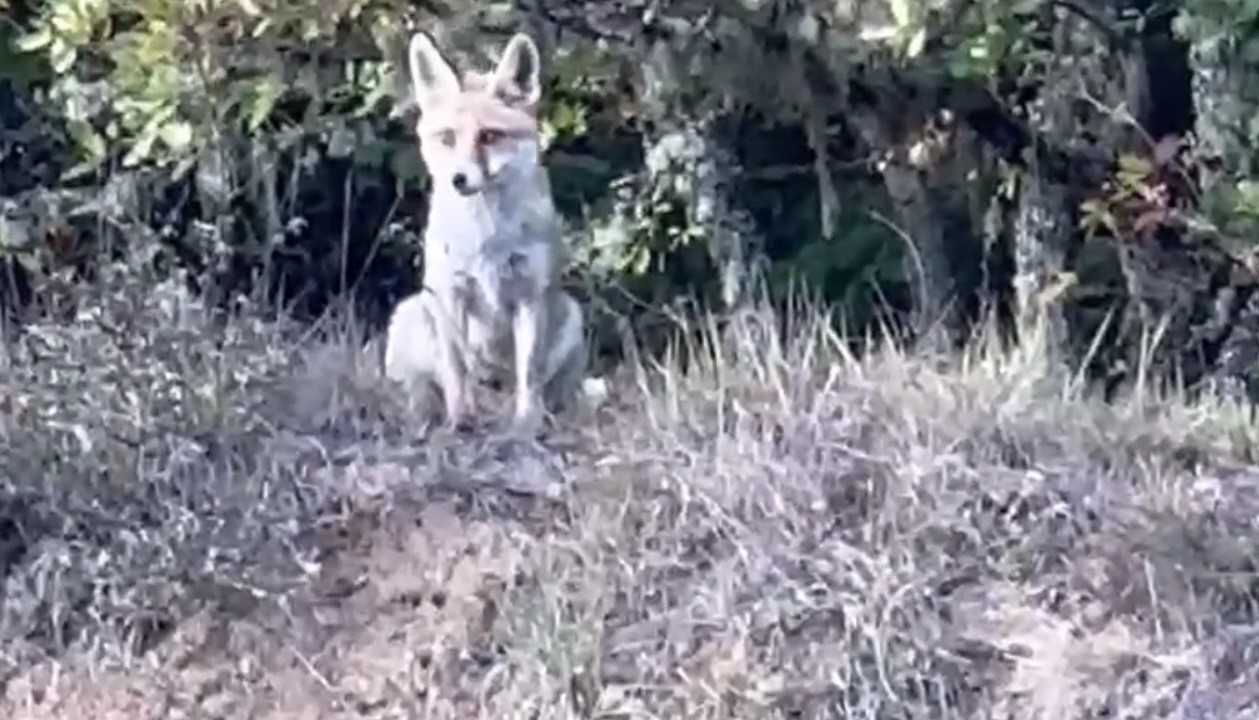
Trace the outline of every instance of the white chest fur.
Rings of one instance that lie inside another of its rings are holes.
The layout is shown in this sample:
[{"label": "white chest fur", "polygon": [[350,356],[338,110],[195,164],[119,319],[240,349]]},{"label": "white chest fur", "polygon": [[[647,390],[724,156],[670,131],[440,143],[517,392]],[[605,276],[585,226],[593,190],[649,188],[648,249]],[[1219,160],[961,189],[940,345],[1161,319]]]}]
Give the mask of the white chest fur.
[{"label": "white chest fur", "polygon": [[491,191],[466,198],[451,190],[434,192],[425,241],[425,283],[461,318],[465,342],[487,360],[510,352],[513,315],[520,304],[542,302],[551,285],[559,240],[552,209],[547,200],[532,193]]}]

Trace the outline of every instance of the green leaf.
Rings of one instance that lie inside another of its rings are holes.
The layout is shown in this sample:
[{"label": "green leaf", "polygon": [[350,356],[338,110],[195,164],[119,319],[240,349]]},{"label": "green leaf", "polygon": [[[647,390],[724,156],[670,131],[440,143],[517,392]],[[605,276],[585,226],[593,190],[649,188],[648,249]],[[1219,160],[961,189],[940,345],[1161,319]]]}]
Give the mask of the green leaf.
[{"label": "green leaf", "polygon": [[150,122],[142,131],[132,146],[125,155],[121,162],[124,167],[131,168],[150,158],[153,147],[159,136],[157,123]]},{"label": "green leaf", "polygon": [[158,134],[161,140],[168,148],[177,153],[183,153],[192,143],[194,136],[194,131],[191,124],[181,119],[163,124],[160,128]]},{"label": "green leaf", "polygon": [[18,37],[13,43],[16,48],[25,52],[33,52],[50,46],[52,42],[52,35],[46,28],[42,28],[33,32]]},{"label": "green leaf", "polygon": [[271,18],[264,15],[253,27],[250,32],[252,38],[257,39],[261,37],[269,30],[270,30],[273,23]]},{"label": "green leaf", "polygon": [[404,183],[420,183],[427,174],[418,151],[415,147],[409,144],[398,144],[390,154],[389,161],[390,170],[398,181]]},{"label": "green leaf", "polygon": [[963,53],[955,53],[950,56],[947,65],[948,71],[951,77],[958,79],[965,79],[971,77],[974,73],[974,67],[969,58]]},{"label": "green leaf", "polygon": [[245,112],[246,126],[249,132],[257,131],[273,111],[282,92],[283,88],[278,77],[269,74],[261,78],[250,86],[245,103]]},{"label": "green leaf", "polygon": [[913,16],[910,4],[911,0],[890,0],[890,9],[896,25],[903,29],[909,26],[913,19]]},{"label": "green leaf", "polygon": [[905,52],[906,57],[912,59],[918,57],[922,52],[925,46],[925,41],[927,37],[927,32],[925,27],[919,27],[908,40]]},{"label": "green leaf", "polygon": [[310,18],[304,18],[299,21],[299,35],[302,40],[306,42],[314,42],[319,38],[321,31],[318,20]]},{"label": "green leaf", "polygon": [[12,221],[0,214],[0,248],[7,250],[20,250],[31,246],[34,235],[25,223]]},{"label": "green leaf", "polygon": [[1117,162],[1119,174],[1132,177],[1137,179],[1141,179],[1148,175],[1152,169],[1150,162],[1146,159],[1131,153],[1125,153],[1120,155]]},{"label": "green leaf", "polygon": [[34,252],[29,251],[25,252],[19,252],[14,255],[15,258],[23,268],[33,275],[42,275],[43,271],[39,257]]},{"label": "green leaf", "polygon": [[77,49],[69,46],[55,38],[50,45],[50,61],[53,71],[59,75],[63,75],[67,73],[74,64],[77,59]]},{"label": "green leaf", "polygon": [[104,139],[89,123],[79,120],[67,122],[67,131],[74,143],[83,155],[86,162],[94,166],[104,161],[107,152],[107,147]]},{"label": "green leaf", "polygon": [[170,176],[173,181],[178,182],[182,181],[191,170],[195,167],[197,160],[196,156],[192,155],[188,155],[178,161],[170,171]]},{"label": "green leaf", "polygon": [[59,175],[59,180],[64,183],[73,183],[93,173],[99,168],[99,164],[87,161],[74,164]]},{"label": "green leaf", "polygon": [[651,253],[649,248],[642,244],[639,244],[630,249],[630,256],[628,266],[629,271],[635,275],[640,275],[644,274],[650,269],[651,259]]},{"label": "green leaf", "polygon": [[898,29],[892,25],[861,29],[859,36],[861,40],[869,42],[885,42],[891,39],[897,35]]}]

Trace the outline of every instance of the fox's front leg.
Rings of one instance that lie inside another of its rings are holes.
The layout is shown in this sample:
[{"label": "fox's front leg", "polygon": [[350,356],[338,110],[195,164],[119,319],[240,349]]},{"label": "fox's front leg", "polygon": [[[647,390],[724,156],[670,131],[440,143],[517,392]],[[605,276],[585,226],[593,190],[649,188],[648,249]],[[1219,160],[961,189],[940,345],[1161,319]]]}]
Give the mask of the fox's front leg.
[{"label": "fox's front leg", "polygon": [[462,351],[466,325],[466,311],[462,303],[457,300],[446,307],[441,320],[441,332],[439,337],[437,379],[442,391],[447,422],[454,427],[465,426],[469,418],[468,406],[466,361]]},{"label": "fox's front leg", "polygon": [[440,364],[438,381],[443,391],[446,418],[449,424],[456,427],[466,426],[469,416],[465,373],[456,348],[449,339],[444,342],[443,360]]},{"label": "fox's front leg", "polygon": [[540,391],[538,387],[538,361],[540,332],[542,320],[542,304],[538,299],[518,304],[513,317],[513,338],[515,361],[515,426],[522,431],[530,431],[536,428],[541,416]]}]

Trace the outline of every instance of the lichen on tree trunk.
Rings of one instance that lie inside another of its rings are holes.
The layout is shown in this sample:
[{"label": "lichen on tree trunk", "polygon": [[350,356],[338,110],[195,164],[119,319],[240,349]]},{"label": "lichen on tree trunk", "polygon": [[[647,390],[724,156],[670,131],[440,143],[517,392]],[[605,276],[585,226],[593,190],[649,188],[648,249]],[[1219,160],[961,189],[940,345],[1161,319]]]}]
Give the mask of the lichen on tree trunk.
[{"label": "lichen on tree trunk", "polygon": [[[1072,331],[1066,314],[1067,288],[1073,283],[1072,262],[1082,238],[1077,222],[1079,205],[1094,179],[1085,175],[1101,138],[1119,136],[1129,131],[1095,109],[1082,112],[1081,107],[1120,105],[1124,88],[1112,81],[1106,67],[1114,59],[1107,51],[1107,37],[1097,26],[1076,16],[1046,24],[1053,29],[1047,42],[1054,55],[1053,65],[1043,74],[1036,97],[1024,107],[1031,136],[1022,151],[1024,167],[1013,214],[1014,316],[1021,331],[1036,328],[1051,372],[1066,372],[1072,363]],[[1092,142],[1082,139],[1088,135],[1095,137]]]},{"label": "lichen on tree trunk", "polygon": [[708,245],[709,254],[718,272],[719,296],[724,307],[734,307],[747,298],[751,285],[749,281],[759,265],[761,248],[752,220],[737,200],[734,179],[739,171],[739,163],[722,136],[722,128],[729,124],[722,108],[713,103],[695,102],[685,91],[690,85],[680,80],[685,60],[676,44],[660,39],[655,41],[644,67],[643,108],[650,113],[653,129],[644,137],[647,197],[671,197],[684,203],[688,227],[701,233]]},{"label": "lichen on tree trunk", "polygon": [[1043,331],[1042,340],[1050,368],[1061,370],[1067,365],[1067,349],[1070,337],[1061,297],[1054,293],[1055,285],[1062,282],[1067,263],[1069,239],[1074,232],[1069,193],[1063,184],[1033,172],[1024,177],[1015,212],[1013,234],[1015,315],[1019,329],[1037,327]]}]

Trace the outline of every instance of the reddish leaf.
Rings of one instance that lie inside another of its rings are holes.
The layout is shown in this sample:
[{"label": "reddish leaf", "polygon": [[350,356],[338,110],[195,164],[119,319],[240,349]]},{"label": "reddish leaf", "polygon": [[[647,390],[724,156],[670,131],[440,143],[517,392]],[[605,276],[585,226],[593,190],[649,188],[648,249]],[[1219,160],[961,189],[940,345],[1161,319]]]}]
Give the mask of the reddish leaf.
[{"label": "reddish leaf", "polygon": [[1153,208],[1137,216],[1133,224],[1133,233],[1142,237],[1147,237],[1160,227],[1164,222],[1168,215],[1167,210],[1163,208]]}]

